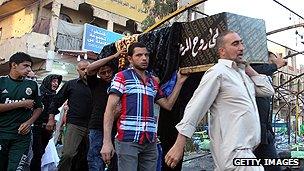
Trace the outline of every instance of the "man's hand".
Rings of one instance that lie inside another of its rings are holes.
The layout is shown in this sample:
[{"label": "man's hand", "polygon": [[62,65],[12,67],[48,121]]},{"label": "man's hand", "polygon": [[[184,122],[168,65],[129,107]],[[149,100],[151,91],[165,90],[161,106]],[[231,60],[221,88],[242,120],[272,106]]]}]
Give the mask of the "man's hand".
[{"label": "man's hand", "polygon": [[165,162],[169,167],[174,168],[177,164],[182,158],[183,154],[183,147],[177,146],[175,143],[173,146],[166,155],[165,158]]},{"label": "man's hand", "polygon": [[165,162],[169,167],[174,168],[181,159],[182,159],[185,145],[186,145],[186,136],[185,136],[180,133],[179,132],[176,140],[173,146],[166,155],[165,158]]},{"label": "man's hand", "polygon": [[22,123],[18,129],[18,133],[22,135],[25,135],[29,133],[31,129],[31,124],[33,123],[25,122],[23,123]]},{"label": "man's hand", "polygon": [[181,74],[181,70],[179,70],[177,74],[177,83],[183,84],[189,76],[190,75]]},{"label": "man's hand", "polygon": [[106,164],[110,164],[111,159],[113,156],[115,152],[113,145],[110,141],[109,143],[104,143],[100,152],[101,155],[103,160],[105,163]]},{"label": "man's hand", "polygon": [[121,54],[122,55],[127,53],[127,50],[125,49],[121,49],[121,50],[116,52],[116,54],[114,54],[115,59],[116,58],[119,58]]},{"label": "man's hand", "polygon": [[55,128],[56,124],[55,119],[49,119],[47,123],[46,128],[48,131],[53,131]]},{"label": "man's hand", "polygon": [[20,106],[25,108],[28,109],[33,109],[34,105],[34,100],[25,100],[20,102]]},{"label": "man's hand", "polygon": [[278,69],[282,67],[287,65],[287,61],[285,61],[281,56],[277,57],[273,56],[271,57],[269,57],[270,62],[274,63],[275,64],[276,64]]}]

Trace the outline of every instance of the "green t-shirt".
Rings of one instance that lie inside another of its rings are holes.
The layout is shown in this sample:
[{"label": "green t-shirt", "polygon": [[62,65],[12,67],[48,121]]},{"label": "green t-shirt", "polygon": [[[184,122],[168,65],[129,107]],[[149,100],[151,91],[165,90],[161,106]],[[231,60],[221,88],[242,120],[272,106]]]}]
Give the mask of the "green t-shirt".
[{"label": "green t-shirt", "polygon": [[[29,99],[34,100],[35,104],[34,105],[34,109],[38,108],[42,108],[42,104],[40,99],[38,95],[38,86],[36,82],[31,80],[15,80],[7,76],[0,76],[0,103],[3,104],[14,103],[20,101]],[[25,122],[31,117],[33,112],[31,109],[22,108],[18,108],[12,110],[0,113],[0,138],[4,139],[8,138],[12,138],[20,136],[18,133],[18,129],[21,124]]]}]

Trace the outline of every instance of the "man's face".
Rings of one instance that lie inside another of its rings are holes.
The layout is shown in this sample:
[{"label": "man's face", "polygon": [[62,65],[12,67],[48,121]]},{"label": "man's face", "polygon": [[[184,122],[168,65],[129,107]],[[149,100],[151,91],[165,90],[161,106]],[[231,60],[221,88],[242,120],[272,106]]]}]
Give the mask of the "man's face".
[{"label": "man's face", "polygon": [[113,69],[109,66],[104,66],[100,68],[98,72],[98,76],[104,81],[109,82],[111,81],[113,74]]},{"label": "man's face", "polygon": [[149,54],[146,48],[145,47],[141,48],[142,47],[137,47],[132,51],[134,51],[133,55],[128,57],[130,64],[135,68],[139,70],[146,70],[148,66],[149,62]]},{"label": "man's face", "polygon": [[58,89],[59,84],[58,79],[53,79],[51,83],[51,88],[54,92],[55,91]]},{"label": "man's face", "polygon": [[37,80],[37,78],[34,72],[32,71],[30,71],[27,75],[26,77],[29,79],[33,80]]},{"label": "man's face", "polygon": [[87,75],[87,67],[89,64],[89,62],[84,62],[86,61],[82,62],[79,62],[77,66],[77,70],[79,75],[79,78],[84,79],[86,79]]},{"label": "man's face", "polygon": [[17,64],[13,62],[12,65],[12,69],[16,71],[16,72],[19,76],[20,77],[25,77],[32,71],[31,68],[31,62],[27,61],[24,61],[24,62]]},{"label": "man's face", "polygon": [[237,63],[243,63],[244,59],[243,58],[243,54],[244,46],[242,40],[238,34],[236,33],[230,33],[225,36],[224,37],[224,43],[223,47],[220,48],[220,53],[222,53],[223,59],[228,59],[236,62]]},{"label": "man's face", "polygon": [[273,61],[278,57],[273,54],[271,52],[268,59],[269,64],[273,64],[274,62]]}]

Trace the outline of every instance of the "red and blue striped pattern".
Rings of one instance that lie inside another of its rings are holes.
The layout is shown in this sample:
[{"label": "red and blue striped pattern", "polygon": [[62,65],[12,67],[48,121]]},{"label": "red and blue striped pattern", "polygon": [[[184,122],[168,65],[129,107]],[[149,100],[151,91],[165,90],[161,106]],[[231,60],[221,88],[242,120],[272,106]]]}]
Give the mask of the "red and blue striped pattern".
[{"label": "red and blue striped pattern", "polygon": [[146,80],[142,80],[140,76],[131,68],[130,68],[116,74],[111,84],[109,91],[109,93],[114,93],[121,96],[121,107],[122,105],[121,114],[117,123],[117,134],[116,138],[120,141],[129,142],[137,142],[142,145],[145,142],[156,142],[157,125],[157,118],[154,114],[153,106],[155,101],[159,99],[164,97],[164,93],[161,90],[157,82],[150,73],[146,72],[147,78]]}]

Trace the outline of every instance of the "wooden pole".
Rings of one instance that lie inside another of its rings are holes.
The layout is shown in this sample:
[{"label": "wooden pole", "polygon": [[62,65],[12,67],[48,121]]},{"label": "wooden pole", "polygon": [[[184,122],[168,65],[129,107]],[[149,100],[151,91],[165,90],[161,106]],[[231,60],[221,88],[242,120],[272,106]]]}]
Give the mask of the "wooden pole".
[{"label": "wooden pole", "polygon": [[285,27],[271,31],[266,33],[267,36],[272,34],[284,31],[291,29],[300,27],[304,27],[304,23],[301,23],[297,24]]}]

